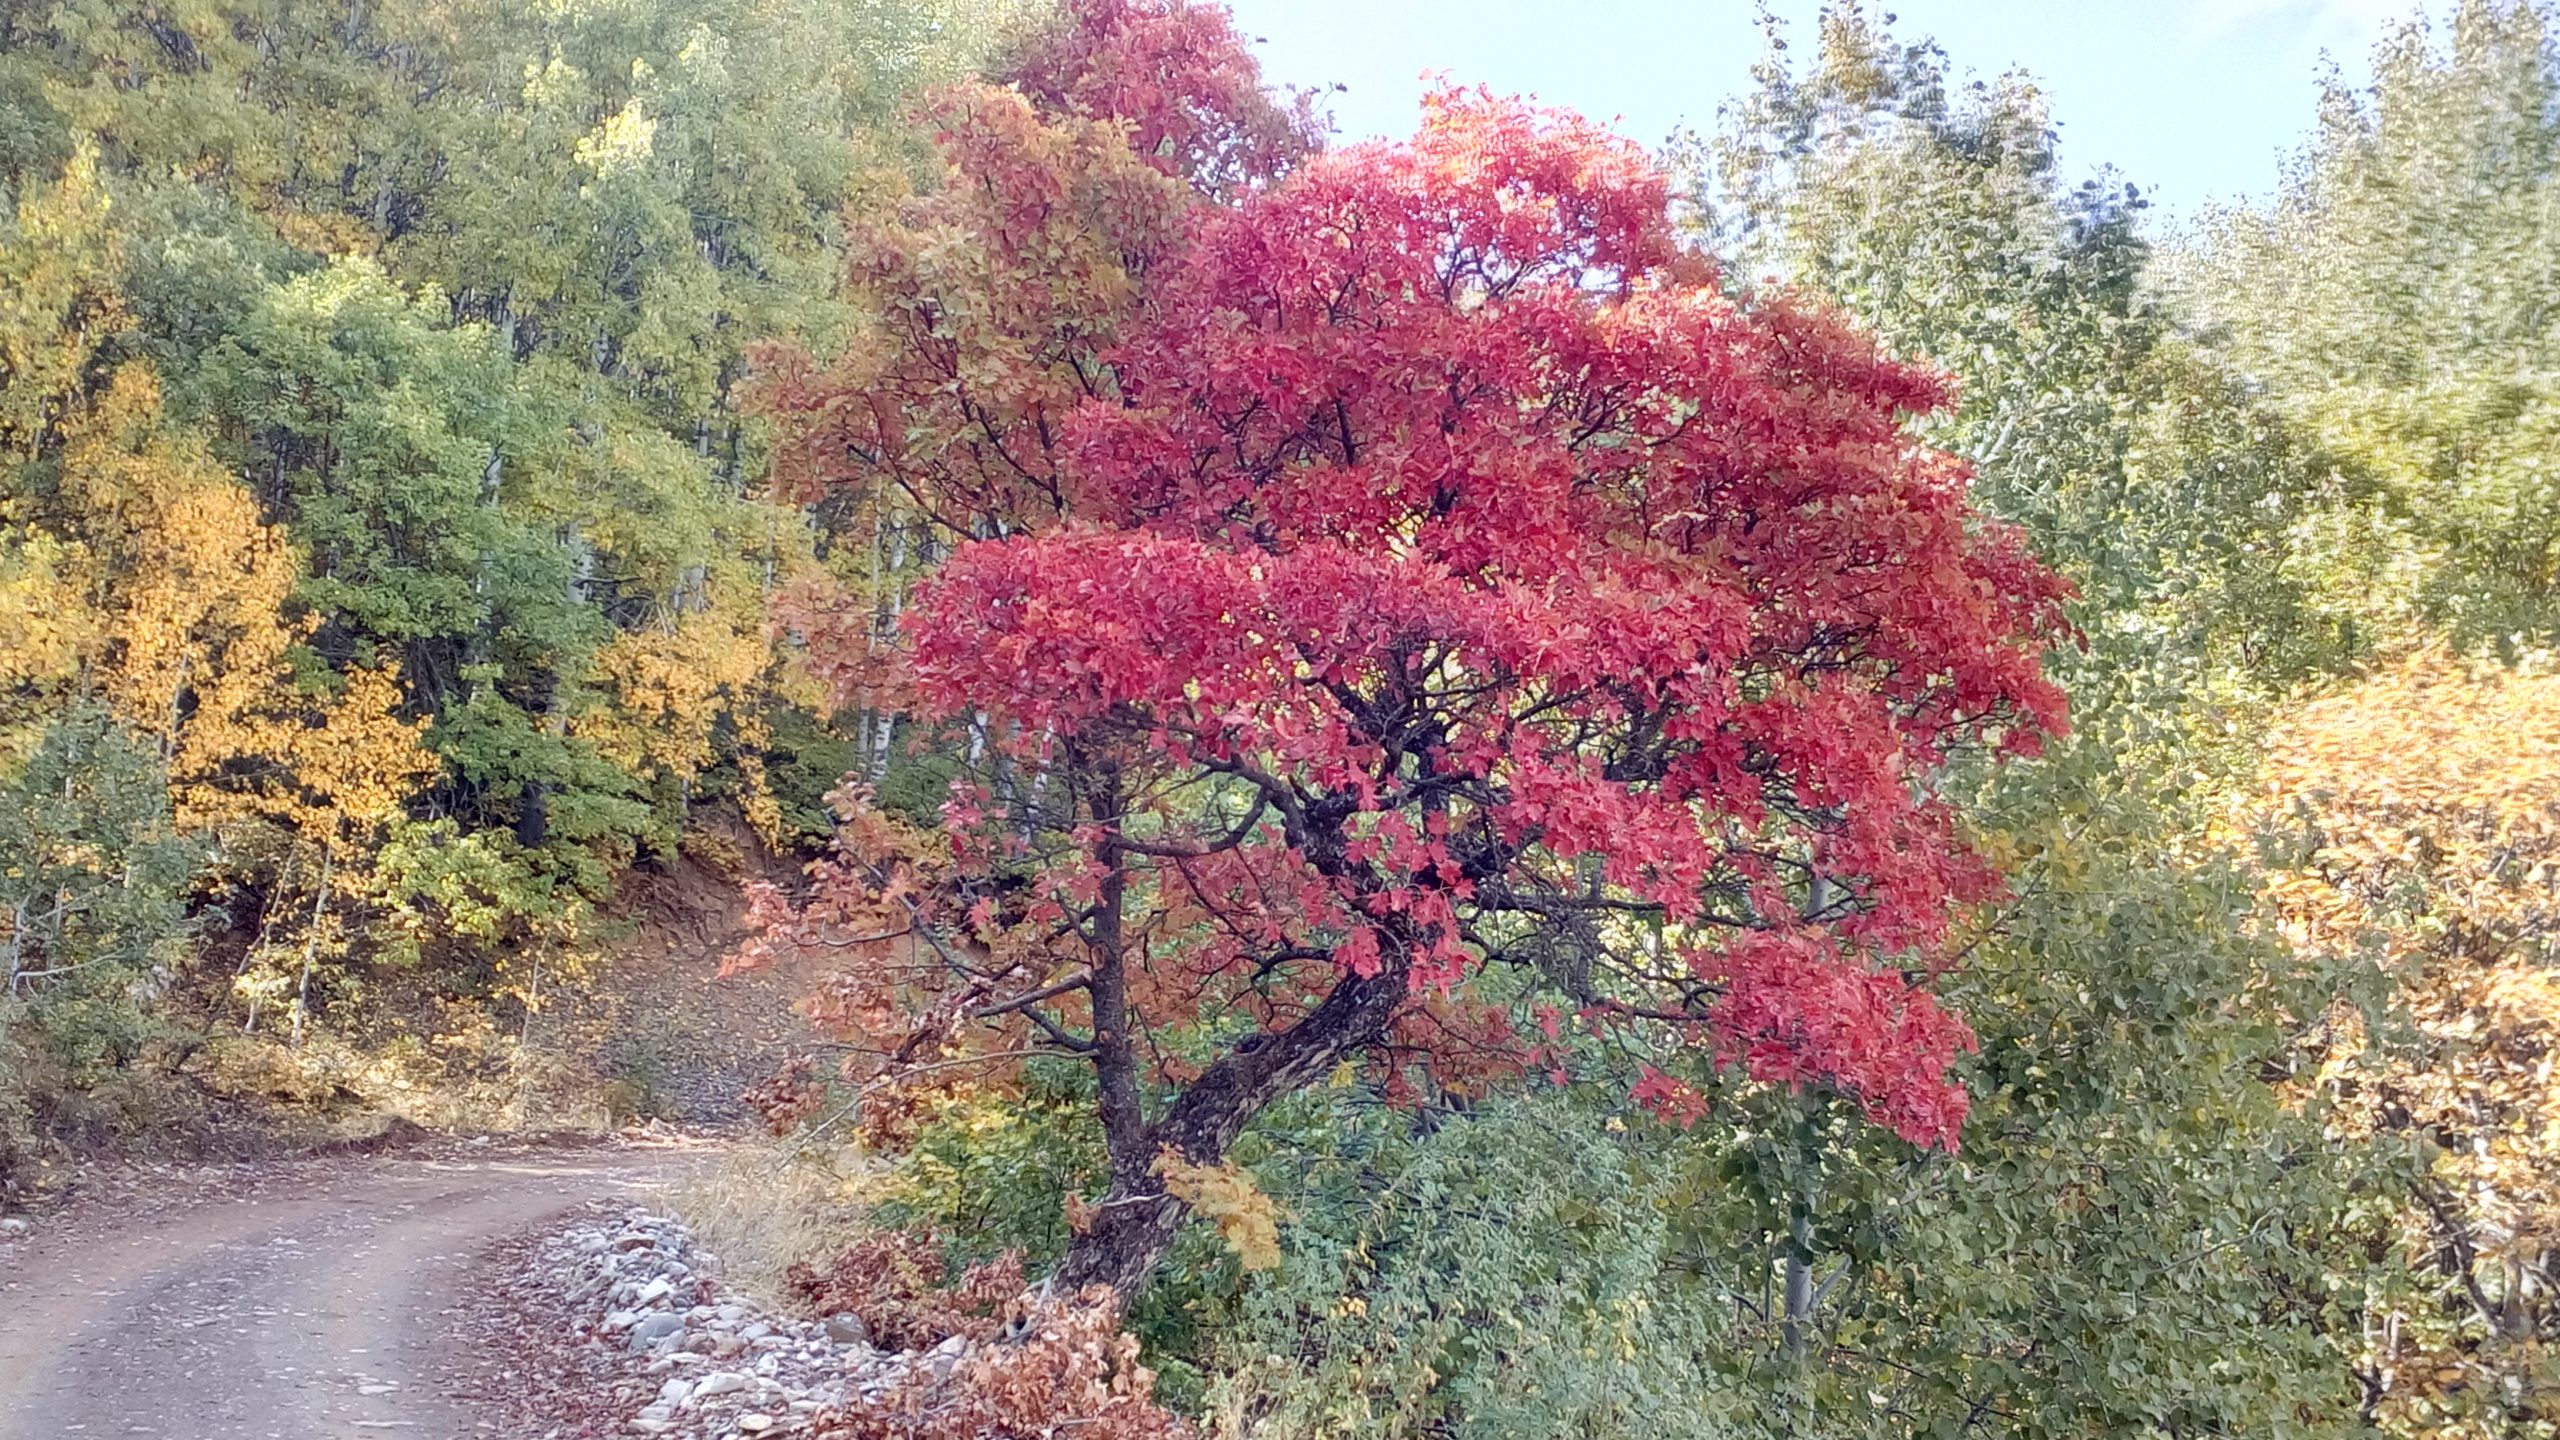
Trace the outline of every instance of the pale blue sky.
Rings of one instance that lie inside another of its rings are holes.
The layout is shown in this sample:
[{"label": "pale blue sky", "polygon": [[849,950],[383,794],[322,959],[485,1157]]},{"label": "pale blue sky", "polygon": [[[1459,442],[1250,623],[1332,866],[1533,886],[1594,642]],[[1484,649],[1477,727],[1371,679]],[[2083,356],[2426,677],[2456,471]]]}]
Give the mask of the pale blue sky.
[{"label": "pale blue sky", "polygon": [[[2416,11],[2419,0],[1869,0],[1870,12],[1897,14],[1896,34],[1939,38],[1958,71],[1989,75],[2022,66],[2046,84],[2073,175],[2111,162],[2174,219],[2206,200],[2263,196],[2276,182],[2280,159],[2310,127],[2322,51],[2361,84],[2370,47],[2389,22]],[[1426,70],[1611,118],[1629,137],[1654,144],[1683,124],[1712,125],[1719,102],[1741,90],[1760,47],[1753,0],[1228,0],[1273,80],[1300,84],[1342,82],[1350,89],[1327,98],[1345,138],[1411,132]],[[1817,0],[1780,0],[1799,52],[1809,45]]]}]

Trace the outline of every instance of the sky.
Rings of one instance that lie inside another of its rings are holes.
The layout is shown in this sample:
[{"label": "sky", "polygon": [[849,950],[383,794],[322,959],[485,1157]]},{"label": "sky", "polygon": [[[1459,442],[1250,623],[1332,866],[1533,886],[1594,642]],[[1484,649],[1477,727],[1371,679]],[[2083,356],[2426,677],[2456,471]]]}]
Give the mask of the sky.
[{"label": "sky", "polygon": [[[2075,180],[2108,163],[2145,191],[2168,223],[2208,202],[2263,198],[2276,184],[2282,159],[2310,128],[2324,53],[2357,85],[2369,77],[2368,52],[2389,24],[2416,11],[2422,0],[1867,0],[1870,14],[1893,13],[1897,36],[1937,38],[1961,77],[2023,68],[2044,84],[2061,137],[2064,164]],[[1227,0],[1275,82],[1347,86],[1325,98],[1344,139],[1411,133],[1426,71],[1611,119],[1630,138],[1656,144],[1684,125],[1712,127],[1719,103],[1743,90],[1761,47],[1754,0]],[[1778,0],[1799,56],[1810,48],[1817,0]]]}]

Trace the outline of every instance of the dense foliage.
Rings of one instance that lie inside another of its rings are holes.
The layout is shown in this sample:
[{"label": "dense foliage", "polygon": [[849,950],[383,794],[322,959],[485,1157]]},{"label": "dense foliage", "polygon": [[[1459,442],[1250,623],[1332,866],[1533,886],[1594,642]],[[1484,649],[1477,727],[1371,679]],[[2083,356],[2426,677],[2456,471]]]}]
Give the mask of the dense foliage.
[{"label": "dense foliage", "polygon": [[1650,152],[1571,115],[1444,87],[1409,140],[1332,149],[1308,96],[1272,87],[1225,10],[1200,0],[393,0],[368,6],[0,2],[0,1199],[41,1147],[145,1127],[151,1086],[238,1042],[293,1062],[378,1019],[413,985],[487,1035],[613,946],[616,888],[732,823],[810,864],[805,885],[758,887],[749,963],[793,955],[829,971],[807,1008],[834,1040],[759,1092],[803,1144],[859,1136],[875,1229],[793,1273],[806,1305],[862,1312],[879,1338],[964,1352],[813,1428],[879,1437],[2222,1436],[2560,1435],[2552,1254],[2560,601],[2557,18],[2546,2],[2469,0],[2383,35],[2369,91],[2330,86],[2278,194],[2168,233],[2124,176],[2066,176],[2045,90],[2016,73],[1984,80],[1850,0],[1771,48],[1717,126]]},{"label": "dense foliage", "polygon": [[2560,1381],[2545,1350],[2560,1330],[2551,1277],[2560,1096],[2549,1066],[2560,1024],[2560,682],[2544,667],[2513,673],[2425,652],[2289,716],[2269,740],[2261,798],[2265,827],[2280,863],[2268,888],[2289,939],[2315,951],[2378,944],[2399,991],[2388,1045],[2369,1047],[2352,1014],[2334,1017],[2313,1082],[2351,1099],[2345,1117],[2360,1141],[2414,1152],[2394,1231],[2408,1261],[2407,1281],[2376,1299],[2363,1366],[2377,1413],[2410,1433],[2491,1435],[2560,1418]]},{"label": "dense foliage", "polygon": [[[0,790],[0,920],[5,920],[6,990],[0,993],[0,1060],[37,1070],[44,1083],[0,1093],[0,1105],[41,1104],[56,1120],[101,1073],[132,1063],[147,1037],[150,1016],[135,994],[161,984],[181,960],[189,926],[181,892],[196,857],[174,826],[166,785],[152,752],[92,708],[66,714],[51,726]],[[28,1115],[0,1115],[0,1172],[15,1172],[14,1146]]]},{"label": "dense foliage", "polygon": [[2240,373],[2257,383],[2316,451],[2319,483],[2294,521],[2283,563],[2373,644],[2405,646],[2441,632],[2464,649],[2495,645],[2506,655],[2553,644],[2560,591],[2560,493],[2553,478],[2555,329],[2547,299],[2560,268],[2560,222],[2554,222],[2555,174],[2560,174],[2560,75],[2552,62],[2553,20],[2546,6],[2473,0],[2456,8],[2441,40],[2417,23],[2398,27],[2375,52],[2377,81],[2369,96],[2328,89],[2315,134],[2274,206],[2210,217],[2197,244],[2171,272],[2179,293]]},{"label": "dense foliage", "polygon": [[[1224,1251],[1189,1251],[1130,1316],[1211,1423],[1235,1434],[1841,1433],[2338,1434],[2360,1426],[2535,1425],[2529,1345],[2411,1378],[2506,1321],[2425,1276],[2453,1276],[2406,1196],[2446,1192],[2416,1153],[2364,1137],[2407,1127],[2339,1068],[2444,1075],[2450,1052],[2402,1046],[2395,1013],[2442,1013],[2343,932],[2312,941],[2281,923],[2290,848],[2249,843],[2260,728],[2302,691],[2424,631],[2373,623],[2375,592],[2339,572],[2337,448],[2243,353],[2160,286],[2138,194],[2118,183],[2063,184],[2039,93],[2018,79],[1958,89],[1941,58],[1840,7],[1801,71],[1774,57],[1720,136],[1686,146],[1701,233],[1734,258],[1745,309],[1837,304],[1896,352],[1952,369],[1958,403],[1912,418],[1919,433],[1978,464],[1973,495],[2070,576],[2079,644],[2058,654],[2080,729],[2036,767],[1998,779],[1968,762],[1947,776],[2014,895],[1972,912],[1939,993],[1974,1019],[1980,1050],[1954,1065],[1973,1109],[1955,1157],[1916,1152],[1829,1102],[1578,1028],[1549,1041],[1556,1075],[1454,1088],[1348,1066],[1264,1114],[1228,1151],[1246,1172],[1216,1202]],[[1231,457],[1251,467],[1256,424],[1284,429],[1299,366],[1227,336],[1182,371],[1182,393],[1215,386],[1216,354],[1250,353],[1253,403],[1203,407],[1247,442],[1200,446],[1137,504],[1110,487],[1181,419],[1128,401],[1166,241],[1156,223],[1080,252],[1075,236],[1137,212],[1102,211],[1029,257],[1127,265],[1080,329],[1014,301],[950,308],[1007,336],[922,369],[995,398],[926,446],[927,468],[842,427],[863,368],[787,394],[849,482],[943,553],[1069,515],[1134,529],[1181,525],[1192,494],[1235,502],[1252,544],[1286,554],[1302,515],[1255,527],[1260,496],[1302,467],[1354,464],[1313,437],[1232,494],[1206,495]],[[964,811],[996,846],[953,857],[866,820],[834,873],[850,903],[799,939],[895,932],[839,995],[854,1034],[959,1017],[903,1008],[950,967],[1021,963],[963,902],[1039,858],[1046,786],[1076,792],[1076,757],[1061,754],[1107,700],[1153,696],[1110,662],[1122,568],[1152,597],[1184,592],[1154,549],[1115,565],[960,563],[941,570],[978,607],[948,653],[930,587],[921,617],[863,626],[841,677],[915,713],[959,710],[957,745],[994,762]],[[1055,1262],[1076,1250],[1079,1207],[1133,1192],[1078,1132],[1101,1121],[1101,1097],[1038,1061],[1011,1082],[968,1064],[959,1095],[912,1104],[869,1055],[862,1103],[913,1165],[901,1210]],[[1076,956],[1035,950],[1019,986],[949,987],[986,1010],[1034,993],[1074,1039]],[[1192,1066],[1217,1053],[1172,1025],[1143,1113],[1176,1114]],[[1251,798],[1174,830],[1195,845],[1252,841]],[[1005,667],[1079,655],[1091,680],[1008,691]],[[1669,1127],[1603,1078],[1630,1060],[1653,1065],[1637,1096],[1678,1101]],[[1279,1216],[1277,1266],[1230,1220],[1264,1206]],[[1071,415],[1141,407],[1096,453]],[[2459,1254],[2493,1254],[2498,1241],[2456,1217]],[[953,955],[916,944],[919,919],[952,942]],[[1130,874],[1196,859],[1136,854]],[[2409,564],[2374,540],[2358,563]],[[1060,898],[1065,928],[1095,890]],[[1028,624],[1046,644],[1001,651]],[[1262,602],[1223,594],[1221,616]]]},{"label": "dense foliage", "polygon": [[[788,578],[824,575],[805,521],[756,497],[764,455],[733,401],[752,343],[831,327],[845,206],[914,149],[898,107],[916,85],[962,73],[993,36],[996,11],[919,4],[135,6],[66,2],[0,8],[0,491],[0,751],[14,771],[76,715],[156,783],[198,864],[167,880],[227,966],[160,965],[204,1024],[303,1039],[312,1020],[365,992],[368,974],[428,960],[431,992],[530,998],[590,932],[593,909],[634,861],[673,853],[693,805],[722,801],[777,844],[819,825],[847,744],[765,634],[764,595]],[[137,841],[105,831],[80,839],[111,858]]]},{"label": "dense foliage", "polygon": [[[962,1044],[1009,1063],[1042,1051],[1090,1058],[1112,1175],[1061,1273],[1130,1289],[1153,1267],[1180,1210],[1167,1166],[1216,1166],[1260,1109],[1348,1061],[1392,1093],[1469,1088],[1529,1063],[1570,1023],[1640,1048],[1706,1042],[1766,1084],[1835,1086],[1913,1144],[1952,1144],[1964,1103],[1943,1072],[1971,1037],[1912,981],[1937,967],[1951,907],[1992,893],[1933,786],[1960,749],[2029,750],[2062,719],[2035,652],[2059,635],[2058,587],[2004,532],[1967,514],[1961,470],[1905,443],[1899,421],[1940,402],[1932,376],[1888,363],[1816,311],[1735,304],[1671,232],[1668,179],[1639,151],[1576,120],[1457,91],[1434,95],[1412,143],[1323,153],[1244,193],[1191,199],[1072,114],[1056,127],[1019,97],[974,91],[943,100],[951,187],[1017,223],[923,297],[934,313],[986,314],[1048,339],[1047,352],[996,351],[911,410],[945,410],[969,449],[891,469],[886,443],[844,442],[856,462],[816,481],[894,487],[953,547],[909,614],[910,684],[921,717],[984,726],[1015,777],[1001,792],[958,788],[944,811],[950,865],[933,877],[862,831],[766,945],[852,953],[843,997],[886,1081],[919,1064],[948,1084]],[[1122,254],[1153,245],[1118,314],[1078,315],[1069,286],[1014,278],[1059,253]],[[1093,155],[1097,223],[1136,231],[1117,241],[1048,206],[1058,151]],[[877,416],[880,394],[805,379],[786,393],[797,414]],[[951,372],[947,341],[893,334],[887,370]],[[1694,1087],[1649,1065],[1635,1087],[1666,1115],[1693,1113]]]}]

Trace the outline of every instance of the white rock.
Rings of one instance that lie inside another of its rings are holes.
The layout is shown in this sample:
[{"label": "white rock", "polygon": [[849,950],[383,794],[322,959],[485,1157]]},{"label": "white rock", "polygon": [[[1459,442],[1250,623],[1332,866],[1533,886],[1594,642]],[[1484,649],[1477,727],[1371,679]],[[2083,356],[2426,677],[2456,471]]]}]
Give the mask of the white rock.
[{"label": "white rock", "polygon": [[629,1356],[615,1365],[626,1381],[646,1375],[655,1399],[625,1423],[628,1433],[693,1440],[779,1437],[828,1408],[855,1402],[915,1365],[949,1368],[965,1350],[965,1342],[939,1347],[934,1355],[883,1356],[862,1342],[860,1319],[850,1313],[804,1323],[763,1314],[752,1300],[720,1287],[716,1263],[682,1224],[634,1210],[614,1220],[579,1225],[555,1235],[541,1248],[532,1280],[556,1304],[573,1335],[617,1337]]},{"label": "white rock", "polygon": [[660,1312],[638,1320],[629,1329],[629,1344],[635,1351],[681,1335],[685,1323],[681,1316]]}]

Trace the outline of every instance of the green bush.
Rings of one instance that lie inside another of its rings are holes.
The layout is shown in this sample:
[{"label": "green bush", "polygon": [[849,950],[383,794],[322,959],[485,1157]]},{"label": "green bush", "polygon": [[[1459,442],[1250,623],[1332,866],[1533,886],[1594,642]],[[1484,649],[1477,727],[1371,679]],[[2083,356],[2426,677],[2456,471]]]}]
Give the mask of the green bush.
[{"label": "green bush", "polygon": [[182,892],[195,867],[195,850],[173,834],[165,782],[157,754],[94,711],[82,709],[51,725],[17,773],[0,780],[0,975],[0,1177],[0,1185],[49,1114],[80,1109],[79,1098],[111,1073],[131,1066],[157,1031],[150,1002],[180,962],[190,928]]}]

